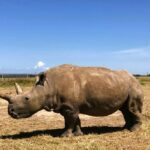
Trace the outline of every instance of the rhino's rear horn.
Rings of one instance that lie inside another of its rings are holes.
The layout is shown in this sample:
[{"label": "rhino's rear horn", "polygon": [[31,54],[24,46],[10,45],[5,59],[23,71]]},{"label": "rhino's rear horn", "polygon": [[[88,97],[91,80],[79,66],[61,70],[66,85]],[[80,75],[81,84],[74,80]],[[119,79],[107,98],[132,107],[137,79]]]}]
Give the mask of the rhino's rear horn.
[{"label": "rhino's rear horn", "polygon": [[16,93],[19,94],[23,93],[23,91],[21,87],[20,87],[18,83],[15,83],[15,85]]}]

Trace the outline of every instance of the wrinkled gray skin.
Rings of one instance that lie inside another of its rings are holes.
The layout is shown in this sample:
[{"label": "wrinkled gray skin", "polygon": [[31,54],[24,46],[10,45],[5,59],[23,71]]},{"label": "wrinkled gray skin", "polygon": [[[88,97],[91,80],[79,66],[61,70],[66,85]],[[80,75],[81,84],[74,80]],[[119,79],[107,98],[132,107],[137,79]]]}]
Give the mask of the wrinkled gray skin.
[{"label": "wrinkled gray skin", "polygon": [[62,65],[57,67],[49,69],[49,70],[39,75],[39,77],[35,85],[32,90],[26,93],[22,93],[21,89],[17,85],[17,91],[18,95],[14,96],[10,96],[6,94],[0,94],[0,97],[8,101],[9,103],[8,112],[12,117],[16,119],[29,117],[40,110],[44,109],[48,111],[53,111],[60,114],[64,116],[65,122],[65,132],[61,135],[63,136],[82,135],[81,126],[79,117],[79,113],[85,114],[93,116],[104,116],[109,115],[113,113],[118,110],[122,112],[126,123],[124,127],[132,131],[138,129],[141,124],[141,117],[143,96],[143,92],[140,85],[136,79],[132,75],[125,71],[113,71],[105,68],[87,67],[81,67],[70,65]]}]

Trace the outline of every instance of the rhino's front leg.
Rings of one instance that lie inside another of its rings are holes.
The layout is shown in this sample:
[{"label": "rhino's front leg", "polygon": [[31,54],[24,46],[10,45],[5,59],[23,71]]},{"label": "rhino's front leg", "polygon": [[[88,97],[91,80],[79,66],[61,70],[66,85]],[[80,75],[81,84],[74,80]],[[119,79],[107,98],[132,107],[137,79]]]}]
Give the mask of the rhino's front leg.
[{"label": "rhino's front leg", "polygon": [[60,111],[61,115],[65,116],[64,117],[65,123],[65,130],[63,134],[60,136],[65,137],[69,137],[74,135],[73,132],[74,130],[75,132],[80,130],[80,122],[78,114],[78,110],[77,112],[72,106],[68,105],[65,104],[61,109],[61,113]]},{"label": "rhino's front leg", "polygon": [[73,136],[73,131],[75,124],[76,120],[75,122],[76,118],[75,118],[72,116],[73,117],[69,116],[64,116],[65,122],[65,129],[64,134],[63,132],[61,136],[64,137],[69,137]]},{"label": "rhino's front leg", "polygon": [[83,132],[81,130],[81,122],[79,116],[76,121],[76,123],[74,129],[74,135],[76,136],[83,135]]},{"label": "rhino's front leg", "polygon": [[[81,122],[79,117],[78,117],[75,122],[74,127],[73,134],[76,136],[83,135],[83,132],[81,130]],[[70,122],[66,119],[65,120],[65,129],[66,131],[69,127]]]}]

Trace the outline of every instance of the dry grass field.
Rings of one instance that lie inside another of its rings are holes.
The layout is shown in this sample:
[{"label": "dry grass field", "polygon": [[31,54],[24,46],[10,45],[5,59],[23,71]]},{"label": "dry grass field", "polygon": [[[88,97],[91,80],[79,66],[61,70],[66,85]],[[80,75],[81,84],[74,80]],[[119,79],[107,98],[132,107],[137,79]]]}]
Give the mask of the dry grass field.
[{"label": "dry grass field", "polygon": [[[80,115],[81,119],[82,127],[84,134],[83,136],[64,138],[60,138],[59,136],[63,130],[64,124],[63,118],[59,114],[51,113],[44,111],[39,112],[27,119],[16,120],[11,118],[7,113],[7,102],[0,100],[0,150],[81,150],[127,150],[150,150],[150,77],[139,78],[143,88],[145,95],[143,113],[143,123],[142,128],[138,131],[134,132],[130,132],[126,130],[122,130],[124,123],[123,117],[120,112],[116,112],[116,113],[106,117],[95,117]],[[12,86],[15,81],[15,80],[4,81],[0,81],[0,92],[10,92],[14,93],[14,87]],[[24,86],[24,90],[30,90],[31,86],[35,79],[24,79],[25,81],[18,80],[20,84]]]}]

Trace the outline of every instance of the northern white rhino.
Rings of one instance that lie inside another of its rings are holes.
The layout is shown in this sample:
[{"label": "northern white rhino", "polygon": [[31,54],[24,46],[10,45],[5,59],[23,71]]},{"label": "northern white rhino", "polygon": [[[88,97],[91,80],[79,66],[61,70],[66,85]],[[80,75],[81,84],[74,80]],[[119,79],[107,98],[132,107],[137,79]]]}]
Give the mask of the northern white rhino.
[{"label": "northern white rhino", "polygon": [[18,95],[12,96],[5,94],[0,94],[0,97],[8,101],[9,103],[8,107],[8,111],[11,116],[16,119],[29,117],[40,110],[44,109],[48,111],[53,111],[60,114],[64,116],[65,122],[65,131],[61,136],[81,135],[82,134],[80,121],[79,117],[79,113],[85,114],[93,116],[104,116],[109,115],[113,113],[118,110],[122,112],[126,123],[124,127],[132,131],[138,129],[141,124],[141,115],[143,102],[143,92],[141,87],[138,81],[132,75],[125,71],[113,71],[109,69],[97,67],[82,67],[71,65],[63,65],[56,67],[52,68],[47,71],[43,73],[39,74],[38,79],[32,90],[23,94],[20,87],[16,84]]}]

